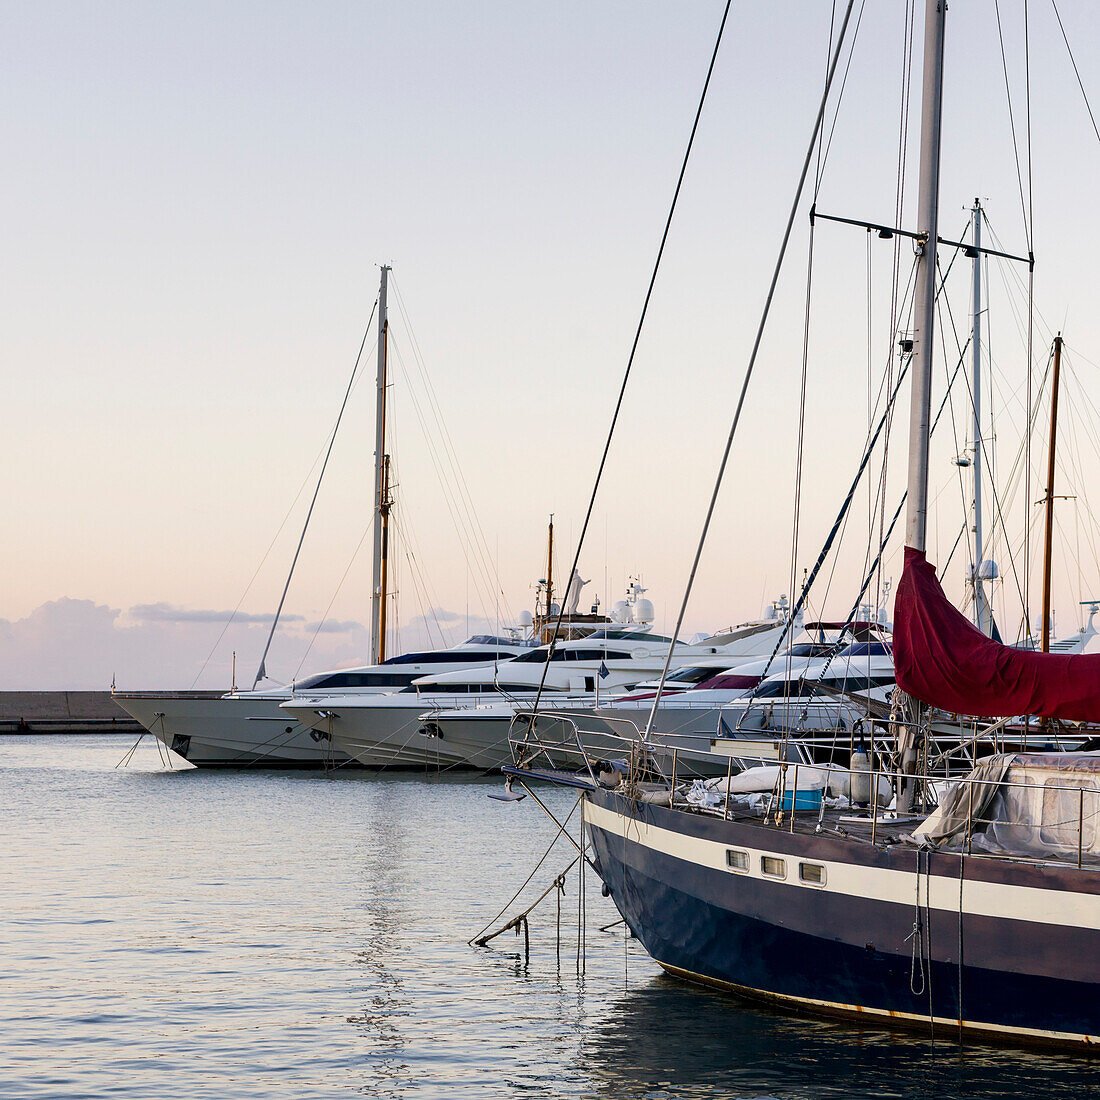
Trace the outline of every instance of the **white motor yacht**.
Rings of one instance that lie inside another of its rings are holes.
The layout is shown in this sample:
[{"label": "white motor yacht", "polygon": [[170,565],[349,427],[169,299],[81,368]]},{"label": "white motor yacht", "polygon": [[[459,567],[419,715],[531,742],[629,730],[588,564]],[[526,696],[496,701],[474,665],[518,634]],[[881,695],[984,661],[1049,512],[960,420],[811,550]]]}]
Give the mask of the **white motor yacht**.
[{"label": "white motor yacht", "polygon": [[365,696],[397,691],[430,672],[450,672],[503,662],[527,652],[530,646],[517,640],[479,634],[451,648],[406,653],[373,665],[323,672],[289,684],[212,696],[207,692],[150,692],[114,693],[117,703],[171,750],[197,766],[256,764],[312,767],[349,761],[349,757],[328,742],[323,732],[302,724],[279,707],[296,692],[307,691],[314,700],[354,691]]},{"label": "white motor yacht", "polygon": [[[452,766],[486,768],[499,766],[508,756],[508,723],[492,727],[491,740],[472,753],[466,742],[451,744],[447,737],[425,737],[421,730],[425,713],[467,712],[477,708],[506,706],[510,717],[516,706],[529,705],[538,697],[552,707],[570,698],[593,707],[606,695],[632,688],[660,674],[672,640],[635,627],[613,627],[599,630],[585,637],[543,646],[499,664],[422,677],[408,687],[385,697],[357,692],[331,697],[300,691],[282,704],[281,710],[330,739],[333,747],[370,767]],[[784,628],[781,621],[771,618],[674,648],[671,667],[696,666],[702,660],[716,659],[723,666],[772,652]]]},{"label": "white motor yacht", "polygon": [[[655,745],[676,753],[697,774],[726,773],[730,756],[735,758],[734,771],[761,760],[775,759],[778,721],[774,711],[777,697],[801,729],[836,729],[839,708],[853,708],[831,692],[868,688],[867,661],[875,661],[874,681],[894,683],[888,647],[881,642],[853,643],[851,628],[830,639],[825,631],[844,624],[811,624],[815,638],[803,638],[772,659],[775,637],[765,657],[733,664],[728,655],[707,657],[668,673],[665,693],[653,716],[650,735]],[[648,726],[658,680],[637,685],[639,690],[598,702],[592,697],[545,701],[536,724],[543,741],[555,734],[564,741],[579,737],[586,752],[609,757],[629,753],[629,742]],[[466,754],[467,762],[486,769],[504,762],[514,718],[530,704],[520,701],[422,714],[423,734]]]}]

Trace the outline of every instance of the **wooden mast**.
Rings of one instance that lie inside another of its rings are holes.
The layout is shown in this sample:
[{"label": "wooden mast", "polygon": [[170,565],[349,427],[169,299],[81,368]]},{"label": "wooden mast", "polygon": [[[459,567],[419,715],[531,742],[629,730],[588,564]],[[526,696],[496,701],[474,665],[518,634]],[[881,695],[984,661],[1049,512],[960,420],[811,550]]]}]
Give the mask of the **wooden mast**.
[{"label": "wooden mast", "polygon": [[1050,640],[1051,588],[1054,494],[1057,422],[1062,339],[1059,333],[1054,339],[1051,409],[1048,450],[1048,465],[1045,504],[1045,534],[1042,603],[1041,652],[1050,652]]},{"label": "wooden mast", "polygon": [[388,333],[388,305],[387,298],[389,265],[382,265],[380,278],[376,391],[375,469],[374,498],[375,519],[372,564],[371,664],[381,663],[385,654],[384,611],[385,599],[383,561],[383,529],[385,525],[384,504],[387,492],[384,486],[386,406]]},{"label": "wooden mast", "polygon": [[380,553],[380,590],[378,660],[379,664],[385,660],[386,650],[388,568],[388,537],[389,517],[393,502],[390,492],[390,455],[385,453],[383,460],[382,498],[379,505],[379,513],[382,534]]}]

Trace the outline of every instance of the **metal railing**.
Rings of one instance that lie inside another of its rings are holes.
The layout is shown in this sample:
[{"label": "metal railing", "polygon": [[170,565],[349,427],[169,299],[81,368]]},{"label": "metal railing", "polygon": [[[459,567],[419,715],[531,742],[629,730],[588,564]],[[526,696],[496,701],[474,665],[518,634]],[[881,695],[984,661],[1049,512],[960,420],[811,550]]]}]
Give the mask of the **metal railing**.
[{"label": "metal railing", "polygon": [[[575,716],[552,712],[517,712],[508,733],[516,765],[537,773],[544,758],[549,772],[573,769],[576,775],[586,774],[591,787],[618,787],[635,792],[642,786],[668,791],[667,806],[730,818],[732,800],[756,794],[765,795],[764,821],[794,831],[796,818],[816,817],[819,830],[827,809],[843,812],[846,829],[864,827],[873,845],[887,828],[894,840],[902,827],[923,834],[924,828],[941,827],[947,814],[951,831],[925,843],[938,850],[1060,862],[1081,866],[1100,859],[1100,757],[1070,775],[1050,761],[1015,762],[1017,754],[1010,753],[1002,775],[994,757],[969,774],[952,778],[906,774],[884,766],[878,755],[872,752],[869,767],[827,766],[796,760],[771,762],[780,770],[772,790],[731,794],[734,758],[727,758],[724,797],[717,806],[686,802],[682,786],[696,777],[676,746],[646,741],[633,721],[622,719],[613,720],[624,731],[599,730],[604,748],[595,754]],[[628,770],[617,779],[600,780],[595,766],[611,747],[619,747]],[[919,789],[921,810],[905,816],[895,812],[896,794],[907,783]],[[553,739],[530,724],[533,718],[550,721],[559,734]],[[800,805],[799,792],[821,790],[810,806]],[[858,784],[865,784],[866,798],[857,803],[852,797]],[[848,797],[827,796],[830,789],[842,789],[846,781]],[[512,736],[518,726],[524,735]]]}]

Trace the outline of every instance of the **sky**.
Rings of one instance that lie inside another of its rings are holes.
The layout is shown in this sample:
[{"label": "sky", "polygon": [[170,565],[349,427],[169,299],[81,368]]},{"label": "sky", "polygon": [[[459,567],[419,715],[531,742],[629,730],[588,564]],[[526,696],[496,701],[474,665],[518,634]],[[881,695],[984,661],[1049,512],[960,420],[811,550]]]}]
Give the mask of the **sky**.
[{"label": "sky", "polygon": [[[720,3],[192,3],[0,4],[4,225],[2,324],[7,523],[0,554],[0,688],[217,687],[252,677],[278,602],[325,447],[377,293],[380,263],[393,265],[391,406],[400,534],[396,647],[436,643],[513,622],[545,572],[545,521],[554,512],[559,563],[572,558],[723,7]],[[822,87],[832,4],[734,3],[580,563],[586,598],[612,603],[640,575],[665,630],[674,623]],[[1059,628],[1077,625],[1079,599],[1100,594],[1100,533],[1086,505],[1097,463],[1091,412],[1100,395],[1100,327],[1093,307],[1100,215],[1091,201],[1100,161],[1098,141],[1049,3],[1030,4],[1030,159],[1021,3],[986,3],[953,6],[948,14],[941,233],[962,235],[976,194],[1006,251],[1027,252],[1026,209],[1036,250],[1034,370],[1040,376],[1054,329],[1064,329],[1072,378],[1062,411],[1073,442],[1061,462],[1055,594]],[[684,627],[685,635],[751,619],[791,585],[793,512],[808,254],[808,193],[800,212]],[[819,223],[814,239],[803,473],[795,574],[812,564],[861,456],[868,420],[868,360],[875,389],[889,361],[892,243],[871,239],[868,341],[868,243],[864,231]],[[276,679],[367,659],[373,435],[371,340],[361,385],[352,392],[267,665]],[[887,224],[895,221],[905,4],[865,5],[817,198],[818,210]],[[1009,484],[1026,375],[1024,270],[990,266],[986,351],[1007,527],[1016,541],[1041,489],[1042,443],[1029,484]],[[962,553],[949,557],[963,516],[954,457],[966,444],[966,410],[959,401],[933,448],[931,541],[952,597],[961,597]],[[870,504],[863,495],[812,609],[844,615],[864,574]],[[1100,11],[1080,0],[1058,5],[1088,96],[1100,102]],[[886,496],[895,502],[903,486],[907,399],[901,394],[891,435]],[[901,222],[915,221],[917,95],[913,94]],[[954,323],[965,342],[970,284],[964,263],[948,283]],[[1016,580],[1001,546],[1005,616],[1019,618]],[[936,370],[958,358],[948,330]],[[883,571],[896,581],[901,562],[893,546]],[[1002,35],[1015,114],[1007,112]]]}]

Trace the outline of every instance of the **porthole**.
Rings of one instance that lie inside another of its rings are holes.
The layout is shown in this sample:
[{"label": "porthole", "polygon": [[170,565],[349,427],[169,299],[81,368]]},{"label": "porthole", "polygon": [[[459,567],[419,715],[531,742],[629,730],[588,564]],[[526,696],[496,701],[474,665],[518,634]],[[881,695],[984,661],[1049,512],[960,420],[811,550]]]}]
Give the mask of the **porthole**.
[{"label": "porthole", "polygon": [[822,865],[814,863],[801,862],[799,865],[799,877],[801,882],[816,886],[824,886],[826,881],[826,868]]},{"label": "porthole", "polygon": [[731,870],[743,873],[748,872],[749,868],[749,856],[746,851],[731,849],[727,849],[726,854],[726,860],[727,868]]},{"label": "porthole", "polygon": [[785,861],[781,858],[769,856],[761,856],[761,871],[765,876],[783,879],[786,877],[786,868]]}]

